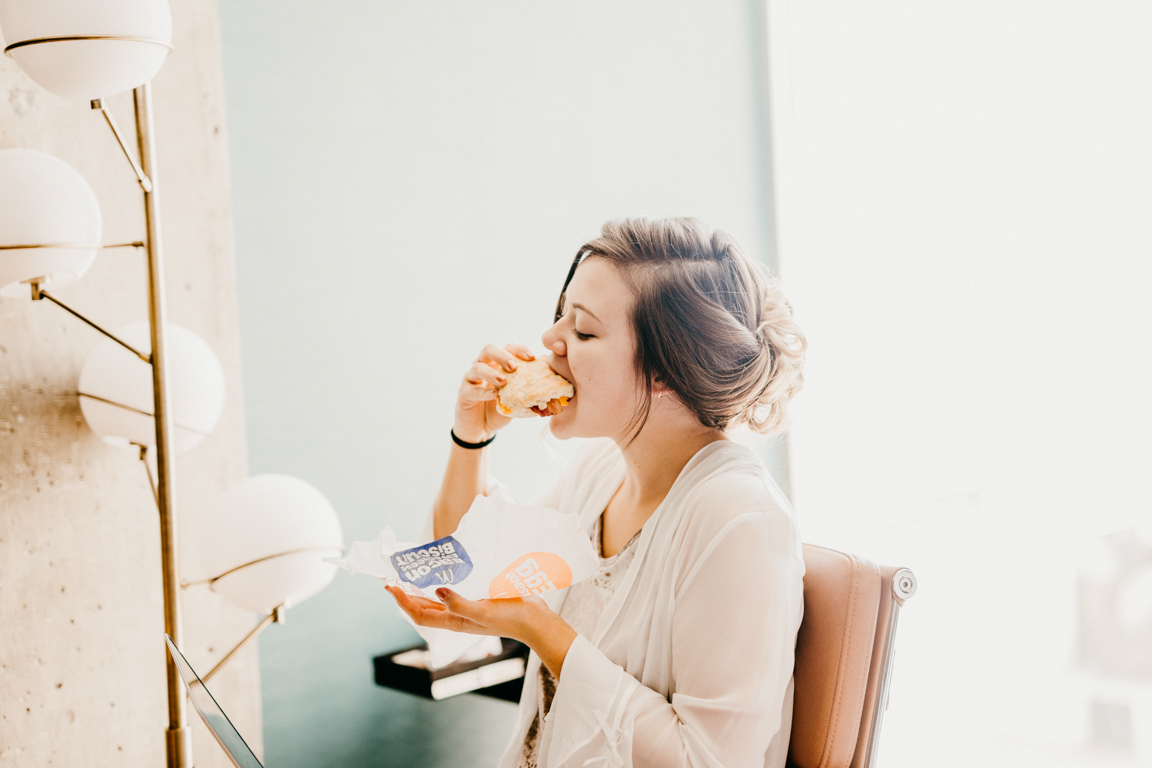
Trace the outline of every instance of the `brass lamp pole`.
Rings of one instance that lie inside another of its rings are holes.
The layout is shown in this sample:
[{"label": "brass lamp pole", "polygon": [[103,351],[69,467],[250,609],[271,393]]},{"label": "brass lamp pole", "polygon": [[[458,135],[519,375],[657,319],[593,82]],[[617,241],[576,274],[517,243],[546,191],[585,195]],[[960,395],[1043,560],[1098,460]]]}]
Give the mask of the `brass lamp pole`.
[{"label": "brass lamp pole", "polygon": [[[155,160],[154,124],[150,96],[150,83],[134,88],[133,95],[140,170],[149,183],[142,182],[146,229],[145,243],[148,275],[149,318],[151,334],[151,354],[157,469],[156,498],[159,509],[165,631],[179,648],[183,645],[174,484],[172,440],[172,420],[166,364],[165,330],[166,314],[157,179]],[[168,709],[168,727],[166,733],[167,764],[171,768],[192,768],[191,734],[187,719],[187,702],[178,670],[170,654],[165,654]]]}]

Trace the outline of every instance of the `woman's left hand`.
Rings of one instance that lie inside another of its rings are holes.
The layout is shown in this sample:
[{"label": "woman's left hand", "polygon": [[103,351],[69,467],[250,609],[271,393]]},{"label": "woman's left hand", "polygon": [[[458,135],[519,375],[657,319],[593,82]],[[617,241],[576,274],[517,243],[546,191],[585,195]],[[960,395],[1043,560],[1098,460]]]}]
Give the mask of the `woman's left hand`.
[{"label": "woman's left hand", "polygon": [[438,588],[436,594],[444,603],[409,595],[399,588],[387,585],[389,592],[403,611],[418,625],[474,634],[506,637],[525,642],[558,679],[567,652],[577,633],[538,597],[477,600],[467,600],[448,588]]}]

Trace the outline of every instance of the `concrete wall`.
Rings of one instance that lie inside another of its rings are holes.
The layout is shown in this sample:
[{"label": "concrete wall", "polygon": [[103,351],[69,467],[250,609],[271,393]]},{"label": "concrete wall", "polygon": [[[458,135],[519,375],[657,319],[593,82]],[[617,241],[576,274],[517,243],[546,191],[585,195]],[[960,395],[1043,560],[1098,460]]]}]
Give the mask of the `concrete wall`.
[{"label": "concrete wall", "polygon": [[[80,367],[100,336],[50,303],[0,299],[0,767],[163,765],[166,690],[157,516],[141,463],[133,455],[104,445],[84,424],[75,394]],[[182,516],[189,519],[246,472],[227,159],[215,4],[173,2],[175,50],[153,84],[170,318],[206,338],[224,365],[229,390],[226,411],[213,436],[176,463],[176,490]],[[52,153],[77,168],[95,189],[104,214],[106,243],[134,240],[144,235],[141,196],[129,167],[102,120],[83,103],[70,103],[39,88],[6,57],[0,57],[0,148],[25,147]],[[146,318],[145,273],[142,254],[124,249],[102,253],[84,280],[58,291],[60,297],[113,329]],[[253,616],[198,588],[185,593],[186,651],[193,665],[206,670],[253,625]],[[254,649],[233,660],[211,686],[239,728],[261,752],[259,677]],[[192,712],[197,767],[229,764]],[[123,128],[132,126],[131,95],[127,93],[107,100]]]},{"label": "concrete wall", "polygon": [[[574,252],[608,219],[625,215],[695,215],[731,232],[757,257],[767,256],[761,86],[755,74],[755,3],[739,0],[705,2],[450,2],[229,0],[220,3],[225,75],[232,143],[242,339],[252,471],[293,473],[315,484],[335,503],[349,540],[372,540],[385,525],[415,537],[438,484],[448,448],[454,395],[464,370],[485,342],[521,341],[539,347]],[[373,686],[371,658],[415,640],[377,581],[341,573],[330,588],[289,612],[286,626],[270,628],[260,639],[269,763],[278,766],[492,766],[511,730],[512,706],[469,697],[430,703]],[[502,431],[492,450],[492,471],[525,499],[552,483],[557,471],[538,441],[539,422],[523,422]]]}]

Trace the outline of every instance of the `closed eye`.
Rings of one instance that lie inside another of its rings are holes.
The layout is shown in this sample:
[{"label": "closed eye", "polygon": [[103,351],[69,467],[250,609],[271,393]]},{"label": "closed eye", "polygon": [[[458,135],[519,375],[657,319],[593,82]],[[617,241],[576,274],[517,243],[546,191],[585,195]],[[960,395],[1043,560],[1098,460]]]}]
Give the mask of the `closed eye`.
[{"label": "closed eye", "polygon": [[578,340],[585,341],[594,338],[594,335],[582,333],[574,329],[574,333]]}]

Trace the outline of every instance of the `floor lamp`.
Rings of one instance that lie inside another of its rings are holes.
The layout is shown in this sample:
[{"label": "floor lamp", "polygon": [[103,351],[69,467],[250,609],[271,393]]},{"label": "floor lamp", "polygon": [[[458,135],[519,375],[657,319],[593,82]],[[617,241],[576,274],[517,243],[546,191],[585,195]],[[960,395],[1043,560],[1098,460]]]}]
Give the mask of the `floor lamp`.
[{"label": "floor lamp", "polygon": [[[36,82],[61,96],[90,100],[93,109],[100,110],[133,168],[142,189],[146,232],[141,244],[146,251],[151,349],[147,355],[128,347],[151,365],[155,424],[156,498],[159,507],[165,632],[179,645],[183,640],[176,538],[176,512],[172,463],[172,425],[166,364],[164,279],[153,117],[150,83],[171,49],[171,13],[165,0],[69,0],[49,3],[38,0],[5,0],[0,6],[0,25],[6,44],[4,51]],[[168,724],[166,735],[167,764],[172,768],[192,768],[191,737],[181,680],[172,659],[167,658]],[[130,150],[111,116],[103,107],[102,97],[133,89],[137,145],[135,153]],[[130,346],[43,290],[55,275],[48,272],[24,277],[34,300],[49,299],[123,345]],[[5,244],[5,250],[37,251],[76,245],[71,243],[34,242]]]},{"label": "floor lamp", "polygon": [[[137,242],[101,246],[102,220],[97,197],[80,173],[58,158],[32,149],[0,149],[0,297],[28,297],[57,305],[107,337],[90,354],[81,371],[77,395],[87,425],[108,444],[135,449],[145,468],[160,514],[165,630],[179,646],[183,641],[179,590],[204,585],[248,611],[268,614],[203,677],[208,679],[273,622],[284,623],[286,610],[327,587],[337,570],[323,558],[343,554],[341,526],[335,510],[319,490],[300,479],[284,475],[261,475],[245,479],[228,490],[213,507],[193,517],[201,540],[214,541],[213,557],[199,566],[212,576],[180,584],[172,465],[174,456],[194,446],[211,432],[224,408],[224,373],[209,345],[186,328],[166,322],[153,125],[149,83],[170,51],[171,19],[165,0],[3,0],[0,4],[0,28],[7,43],[4,50],[36,82],[61,96],[87,100],[100,112],[134,172],[143,192],[146,238]],[[81,279],[101,248],[130,247],[145,249],[148,267],[149,321],[109,331],[46,290]],[[191,745],[183,683],[166,653],[169,724],[165,735],[169,768],[192,768]],[[103,96],[133,89],[137,144],[132,150],[103,102]],[[102,34],[74,34],[78,30],[94,30]]]}]

